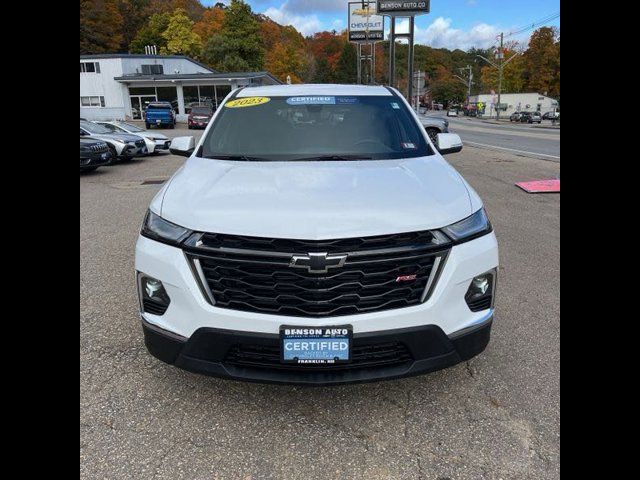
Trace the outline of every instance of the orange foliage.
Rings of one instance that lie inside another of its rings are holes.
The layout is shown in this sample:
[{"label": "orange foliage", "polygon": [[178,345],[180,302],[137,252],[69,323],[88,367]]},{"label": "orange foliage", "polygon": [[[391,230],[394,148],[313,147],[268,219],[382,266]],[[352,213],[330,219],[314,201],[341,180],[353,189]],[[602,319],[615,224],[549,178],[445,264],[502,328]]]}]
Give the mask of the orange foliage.
[{"label": "orange foliage", "polygon": [[212,8],[206,10],[202,16],[201,20],[196,23],[193,27],[193,31],[199,35],[204,45],[212,35],[220,31],[224,17],[224,10],[219,8]]}]

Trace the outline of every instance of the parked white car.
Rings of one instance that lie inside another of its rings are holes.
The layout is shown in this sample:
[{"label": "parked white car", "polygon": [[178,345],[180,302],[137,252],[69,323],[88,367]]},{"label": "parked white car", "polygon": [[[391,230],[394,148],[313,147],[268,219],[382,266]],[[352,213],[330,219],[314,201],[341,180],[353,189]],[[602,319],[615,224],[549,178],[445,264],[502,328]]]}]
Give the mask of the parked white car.
[{"label": "parked white car", "polygon": [[141,128],[133,124],[121,121],[113,120],[115,121],[99,121],[93,122],[101,125],[115,133],[128,133],[137,135],[144,138],[149,153],[157,153],[161,151],[168,151],[171,141],[166,135],[153,131],[149,131]]},{"label": "parked white car", "polygon": [[379,86],[315,85],[279,85],[236,89],[225,99],[197,144],[192,136],[173,139],[170,152],[190,157],[152,200],[136,245],[135,265],[145,343],[152,356],[190,371],[250,381],[310,384],[331,384],[369,381],[413,375],[451,366],[479,354],[487,345],[493,320],[499,252],[494,232],[478,195],[442,155],[462,150],[460,136],[450,133],[438,134],[434,145],[404,97],[395,89]]},{"label": "parked white car", "polygon": [[457,117],[458,115],[458,111],[454,109],[449,109],[447,112],[447,116],[450,117]]}]

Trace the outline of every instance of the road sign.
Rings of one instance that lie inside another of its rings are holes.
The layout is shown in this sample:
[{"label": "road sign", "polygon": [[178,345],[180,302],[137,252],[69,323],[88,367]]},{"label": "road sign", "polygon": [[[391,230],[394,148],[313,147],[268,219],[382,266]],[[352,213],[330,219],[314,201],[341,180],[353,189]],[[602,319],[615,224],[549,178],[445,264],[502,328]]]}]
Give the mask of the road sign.
[{"label": "road sign", "polygon": [[348,38],[350,42],[361,42],[382,41],[384,38],[384,16],[376,14],[376,6],[375,2],[366,2],[358,1],[356,2],[349,2],[348,7]]},{"label": "road sign", "polygon": [[377,13],[392,16],[411,16],[415,15],[426,14],[430,12],[430,0],[377,0]]}]

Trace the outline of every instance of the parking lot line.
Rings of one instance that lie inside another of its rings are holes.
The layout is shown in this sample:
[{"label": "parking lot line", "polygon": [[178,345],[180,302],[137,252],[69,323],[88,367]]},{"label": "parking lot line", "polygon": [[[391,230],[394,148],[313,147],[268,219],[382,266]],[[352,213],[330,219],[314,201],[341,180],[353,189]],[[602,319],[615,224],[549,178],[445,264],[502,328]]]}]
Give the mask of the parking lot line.
[{"label": "parking lot line", "polygon": [[560,156],[546,154],[534,152],[519,150],[510,148],[484,144],[473,142],[466,141],[465,144],[468,145],[482,148],[493,149],[518,153],[531,156],[538,157],[542,157],[555,159],[559,160]]}]

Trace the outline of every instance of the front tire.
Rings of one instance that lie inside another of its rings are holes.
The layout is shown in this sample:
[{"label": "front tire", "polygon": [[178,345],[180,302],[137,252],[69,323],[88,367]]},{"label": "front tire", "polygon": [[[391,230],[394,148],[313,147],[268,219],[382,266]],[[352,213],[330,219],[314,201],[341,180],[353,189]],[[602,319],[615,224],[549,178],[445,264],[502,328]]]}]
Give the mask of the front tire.
[{"label": "front tire", "polygon": [[108,145],[109,150],[111,154],[111,161],[110,159],[111,164],[116,163],[119,161],[119,156],[118,158],[117,152],[114,146],[110,145]]},{"label": "front tire", "polygon": [[437,136],[440,132],[438,129],[434,128],[427,128],[426,130],[428,135],[435,147],[436,144]]}]

